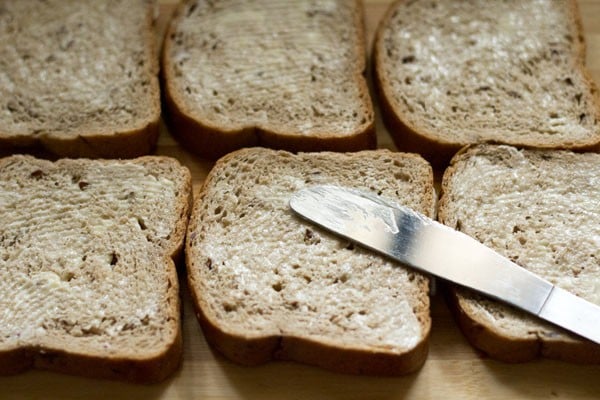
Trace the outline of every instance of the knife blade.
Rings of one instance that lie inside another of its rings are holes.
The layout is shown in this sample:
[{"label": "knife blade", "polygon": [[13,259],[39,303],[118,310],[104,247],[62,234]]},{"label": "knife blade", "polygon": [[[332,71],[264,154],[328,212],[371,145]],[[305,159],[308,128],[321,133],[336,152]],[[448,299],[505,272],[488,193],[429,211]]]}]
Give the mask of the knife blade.
[{"label": "knife blade", "polygon": [[293,194],[289,202],[290,207],[302,217],[336,234],[365,247],[383,254],[404,264],[474,290],[517,307],[595,342],[600,344],[600,307],[559,287],[523,268],[469,236],[431,219],[411,209],[370,193],[342,187],[323,185],[303,189]]}]

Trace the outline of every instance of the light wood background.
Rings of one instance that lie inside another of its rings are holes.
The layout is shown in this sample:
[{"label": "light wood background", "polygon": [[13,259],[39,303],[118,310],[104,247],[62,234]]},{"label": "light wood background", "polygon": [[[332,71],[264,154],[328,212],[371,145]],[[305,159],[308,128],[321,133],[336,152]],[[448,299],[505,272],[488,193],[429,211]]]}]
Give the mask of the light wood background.
[{"label": "light wood background", "polygon": [[[600,399],[600,366],[584,366],[546,360],[515,365],[505,364],[488,359],[475,351],[467,344],[451,317],[442,299],[437,294],[432,300],[433,325],[429,357],[424,367],[418,372],[407,377],[393,378],[359,377],[331,373],[317,368],[292,363],[276,362],[252,368],[235,365],[209,349],[193,314],[188,292],[182,284],[184,313],[183,329],[184,339],[184,360],[181,369],[172,377],[161,384],[145,386],[67,376],[43,371],[32,371],[15,376],[0,378],[0,399],[193,399],[402,399],[461,399]],[[600,0],[579,0],[587,43],[587,63],[597,84],[600,84]],[[192,171],[196,192],[213,164],[187,152],[174,141],[163,126],[156,153],[176,157]],[[377,24],[389,4],[390,0],[364,0],[366,8],[366,23],[369,45]],[[160,0],[159,31],[163,30],[177,0]],[[385,129],[378,120],[378,138],[380,147],[394,148]]]}]

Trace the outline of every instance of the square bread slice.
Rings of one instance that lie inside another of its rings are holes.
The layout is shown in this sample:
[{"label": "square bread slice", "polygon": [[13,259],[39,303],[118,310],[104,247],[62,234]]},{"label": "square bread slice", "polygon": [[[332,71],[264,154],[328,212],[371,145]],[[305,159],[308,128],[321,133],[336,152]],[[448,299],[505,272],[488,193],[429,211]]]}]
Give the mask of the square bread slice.
[{"label": "square bread slice", "polygon": [[[529,270],[558,286],[600,306],[600,215],[598,207],[600,203],[600,154],[552,150],[521,150],[508,146],[481,145],[470,148],[458,154],[453,160],[443,179],[439,215],[440,221],[473,237]],[[477,348],[497,359],[510,362],[527,361],[540,356],[582,363],[600,363],[600,345],[578,337],[526,313],[462,288],[454,287],[449,294],[459,323],[468,340]]]},{"label": "square bread slice", "polygon": [[295,151],[356,151],[375,147],[374,114],[365,78],[365,44],[362,3],[358,0],[225,0],[221,1],[189,0],[183,2],[177,10],[166,36],[162,60],[166,107],[173,134],[189,149],[209,158],[216,158],[241,147],[262,146]]},{"label": "square bread slice", "polygon": [[60,157],[127,158],[148,154],[157,142],[160,112],[160,94],[158,80],[158,61],[155,48],[154,15],[154,2],[149,0],[84,0],[74,1],[52,0],[0,0],[0,121],[0,152],[4,154],[43,150]]},{"label": "square bread slice", "polygon": [[191,198],[190,172],[175,160],[165,157],[144,157],[128,161],[76,160],[60,160],[54,163],[25,155],[0,159],[0,304],[0,374],[14,374],[33,367],[92,377],[120,379],[137,382],[155,382],[163,379],[178,367],[182,354],[178,281],[173,258],[182,248]]},{"label": "square bread slice", "polygon": [[399,0],[393,4],[380,24],[374,45],[374,73],[384,120],[399,150],[418,152],[437,166],[446,166],[453,154],[465,145],[483,142],[493,142],[528,147],[600,150],[600,98],[594,82],[584,66],[585,48],[582,27],[575,0],[555,1],[521,0],[498,1],[476,0]]},{"label": "square bread slice", "polygon": [[231,153],[220,160],[209,175],[194,206],[187,236],[186,251],[189,285],[200,323],[208,342],[228,358],[242,364],[253,365],[276,359],[297,361],[344,373],[394,375],[408,373],[421,367],[427,355],[430,321],[427,277],[339,239],[297,217],[287,204],[293,192],[310,185],[325,184],[343,185],[373,192],[413,208],[429,216],[433,216],[435,199],[431,166],[418,155],[390,152],[386,150],[351,153],[293,153],[257,148],[250,148]]}]

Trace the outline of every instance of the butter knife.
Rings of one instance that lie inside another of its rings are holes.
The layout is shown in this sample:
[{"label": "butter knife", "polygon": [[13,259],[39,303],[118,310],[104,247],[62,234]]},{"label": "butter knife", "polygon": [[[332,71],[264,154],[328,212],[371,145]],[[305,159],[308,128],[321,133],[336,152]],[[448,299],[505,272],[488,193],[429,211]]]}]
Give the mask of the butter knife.
[{"label": "butter knife", "polygon": [[419,213],[373,194],[352,189],[326,185],[306,188],[294,193],[289,202],[290,207],[302,217],[336,234],[412,267],[474,290],[517,307],[597,343],[600,343],[600,307],[556,286],[516,264],[469,236],[437,222]]}]

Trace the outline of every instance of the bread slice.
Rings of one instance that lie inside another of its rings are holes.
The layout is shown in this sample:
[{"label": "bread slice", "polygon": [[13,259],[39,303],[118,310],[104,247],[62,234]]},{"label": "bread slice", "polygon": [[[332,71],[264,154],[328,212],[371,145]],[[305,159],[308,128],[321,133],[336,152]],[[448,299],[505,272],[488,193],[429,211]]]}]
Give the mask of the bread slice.
[{"label": "bread slice", "polygon": [[584,66],[585,48],[580,19],[575,1],[552,1],[518,0],[489,2],[484,0],[463,1],[451,0],[401,0],[393,4],[380,24],[374,46],[375,77],[384,119],[399,149],[418,152],[437,165],[447,165],[452,155],[464,145],[482,142],[494,142],[528,147],[600,150],[600,100],[596,87]]},{"label": "bread slice", "polygon": [[[440,221],[477,239],[527,269],[545,278],[554,284],[594,303],[600,304],[600,217],[598,213],[600,176],[600,155],[591,153],[577,154],[567,151],[518,150],[514,147],[483,145],[470,148],[458,154],[445,174],[442,185],[443,195],[440,203],[439,216]],[[471,343],[494,358],[511,362],[527,361],[540,356],[584,363],[600,363],[600,346],[522,312],[464,289],[454,288],[451,295],[461,328]]]},{"label": "bread slice", "polygon": [[320,184],[339,184],[375,192],[432,216],[434,211],[434,196],[431,167],[419,156],[381,150],[352,153],[293,153],[257,148],[250,148],[231,153],[220,160],[209,175],[194,206],[188,232],[186,251],[189,284],[199,320],[208,342],[230,359],[242,364],[253,365],[276,359],[298,361],[345,373],[396,375],[415,371],[426,360],[430,322],[427,277],[341,240],[295,216],[288,204],[291,194],[306,186]]},{"label": "bread slice", "polygon": [[129,161],[61,160],[55,163],[24,155],[0,159],[0,308],[0,374],[17,373],[32,367],[93,377],[122,379],[137,382],[153,382],[163,379],[178,367],[182,355],[178,282],[173,258],[182,248],[190,202],[190,173],[173,159],[162,157],[145,157]]},{"label": "bread slice", "polygon": [[138,156],[149,153],[157,141],[160,112],[160,98],[153,22],[154,4],[148,0],[89,0],[73,1],[45,0],[0,1],[0,132],[0,149],[2,153],[45,150],[59,156],[119,158]]},{"label": "bread slice", "polygon": [[238,148],[258,145],[295,151],[312,151],[323,150],[352,151],[375,147],[374,114],[364,75],[365,53],[362,3],[358,0],[302,0],[291,2],[286,0],[224,1],[190,0],[180,5],[167,33],[163,54],[164,93],[172,131],[187,148],[207,157],[216,158]]}]

